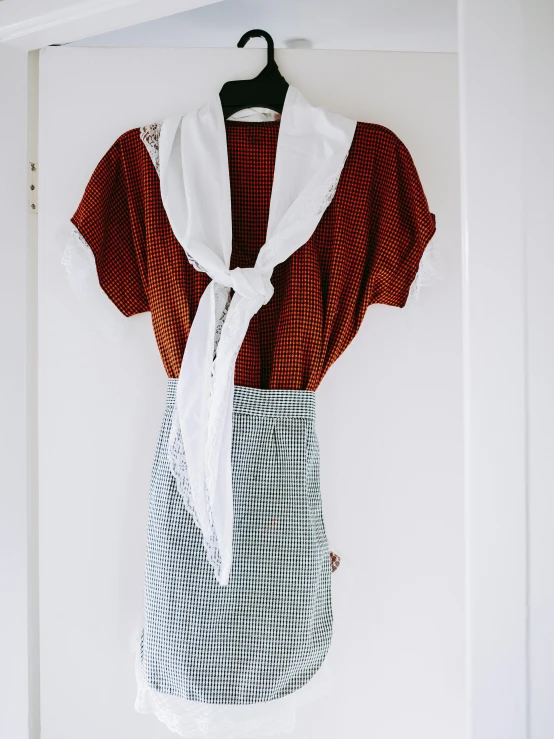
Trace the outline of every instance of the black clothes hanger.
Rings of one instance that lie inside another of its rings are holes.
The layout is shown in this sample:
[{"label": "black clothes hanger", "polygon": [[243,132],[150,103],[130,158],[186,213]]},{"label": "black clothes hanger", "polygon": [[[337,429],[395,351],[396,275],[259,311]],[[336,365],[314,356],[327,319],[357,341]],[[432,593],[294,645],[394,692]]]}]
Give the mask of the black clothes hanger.
[{"label": "black clothes hanger", "polygon": [[251,38],[260,37],[266,39],[268,46],[267,64],[256,78],[245,80],[231,81],[224,84],[220,91],[220,96],[224,117],[227,118],[240,110],[253,107],[259,107],[268,108],[282,114],[286,94],[289,86],[287,82],[281,74],[274,59],[274,43],[272,37],[265,31],[258,29],[254,29],[247,32],[242,36],[237,45],[241,49]]}]

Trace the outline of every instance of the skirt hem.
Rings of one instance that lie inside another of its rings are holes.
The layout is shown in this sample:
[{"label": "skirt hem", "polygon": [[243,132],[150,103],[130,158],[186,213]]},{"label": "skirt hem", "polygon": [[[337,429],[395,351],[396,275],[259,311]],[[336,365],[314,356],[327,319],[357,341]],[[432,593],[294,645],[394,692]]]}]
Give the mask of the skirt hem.
[{"label": "skirt hem", "polygon": [[326,655],[313,675],[300,687],[283,696],[267,701],[245,704],[226,704],[204,703],[163,693],[149,686],[143,669],[140,642],[136,645],[135,664],[137,691],[135,710],[139,713],[153,715],[171,731],[187,739],[198,737],[209,737],[213,739],[236,739],[241,736],[247,739],[257,739],[293,732],[296,722],[297,709],[322,698],[331,692],[330,672]]}]

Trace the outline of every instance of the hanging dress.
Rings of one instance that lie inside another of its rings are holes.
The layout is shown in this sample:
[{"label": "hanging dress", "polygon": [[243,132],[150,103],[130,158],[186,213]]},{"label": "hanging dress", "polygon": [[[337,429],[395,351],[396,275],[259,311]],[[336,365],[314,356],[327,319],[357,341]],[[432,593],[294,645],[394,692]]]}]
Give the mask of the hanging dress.
[{"label": "hanging dress", "polygon": [[75,228],[63,259],[68,272],[82,283],[94,278],[125,317],[149,311],[168,382],[166,407],[153,464],[148,518],[144,625],[137,658],[138,711],[153,713],[180,735],[266,736],[287,729],[277,720],[308,693],[327,654],[332,634],[331,574],[338,558],[329,551],[321,508],[318,443],[315,432],[316,389],[328,369],[353,339],[370,303],[404,306],[415,283],[422,256],[436,228],[409,151],[391,131],[375,124],[357,123],[314,107],[292,86],[288,91],[281,119],[267,122],[225,121],[218,96],[195,112],[122,134],[97,166],[72,221]]}]

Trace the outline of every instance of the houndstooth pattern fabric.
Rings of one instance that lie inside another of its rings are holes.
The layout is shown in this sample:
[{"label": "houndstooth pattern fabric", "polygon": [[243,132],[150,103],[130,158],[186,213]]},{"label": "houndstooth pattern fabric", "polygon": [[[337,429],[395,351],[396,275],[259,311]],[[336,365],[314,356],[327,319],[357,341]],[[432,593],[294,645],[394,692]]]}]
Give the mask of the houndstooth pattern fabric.
[{"label": "houndstooth pattern fabric", "polygon": [[318,670],[328,650],[332,628],[330,592],[331,562],[323,523],[319,483],[319,452],[315,429],[315,393],[301,390],[268,390],[236,386],[234,395],[232,456],[234,509],[233,563],[228,587],[219,586],[206,559],[200,534],[184,507],[168,465],[167,446],[175,400],[176,380],[169,380],[166,410],[155,455],[150,493],[145,590],[145,625],[142,642],[142,668],[149,686],[159,692],[206,703],[245,704],[281,698],[304,685]]},{"label": "houndstooth pattern fabric", "polygon": [[[274,297],[253,317],[237,358],[234,384],[259,388],[316,390],[326,372],[352,341],[370,303],[404,306],[419,268],[422,255],[436,228],[411,154],[393,132],[376,124],[359,122],[334,197],[309,241],[273,270]],[[127,316],[150,310],[156,340],[168,377],[178,377],[190,326],[210,277],[194,268],[173,233],[161,201],[159,177],[156,170],[157,127],[153,125],[148,132],[150,146],[146,147],[140,129],[132,129],[121,136],[101,159],[90,180],[72,222],[94,254],[99,283],[115,305]],[[233,233],[230,267],[252,268],[266,237],[280,122],[226,121]]]}]

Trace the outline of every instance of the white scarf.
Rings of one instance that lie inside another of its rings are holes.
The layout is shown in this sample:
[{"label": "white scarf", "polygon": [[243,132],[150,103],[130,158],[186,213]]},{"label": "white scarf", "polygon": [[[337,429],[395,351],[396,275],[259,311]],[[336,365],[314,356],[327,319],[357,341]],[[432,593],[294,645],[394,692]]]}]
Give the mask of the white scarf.
[{"label": "white scarf", "polygon": [[[266,240],[258,255],[255,267],[229,269],[232,246],[232,214],[225,123],[219,96],[214,97],[207,105],[182,117],[169,119],[163,123],[160,136],[160,181],[162,201],[174,234],[196,268],[207,273],[212,280],[201,297],[186,345],[177,386],[176,410],[170,444],[170,460],[185,504],[201,531],[208,559],[220,584],[227,585],[232,561],[233,509],[231,459],[233,390],[235,362],[252,317],[273,295],[271,276],[276,265],[284,261],[310,239],[333,196],[354,134],[356,122],[311,105],[296,88],[288,87],[279,130]],[[229,303],[230,287],[234,293]]]}]

